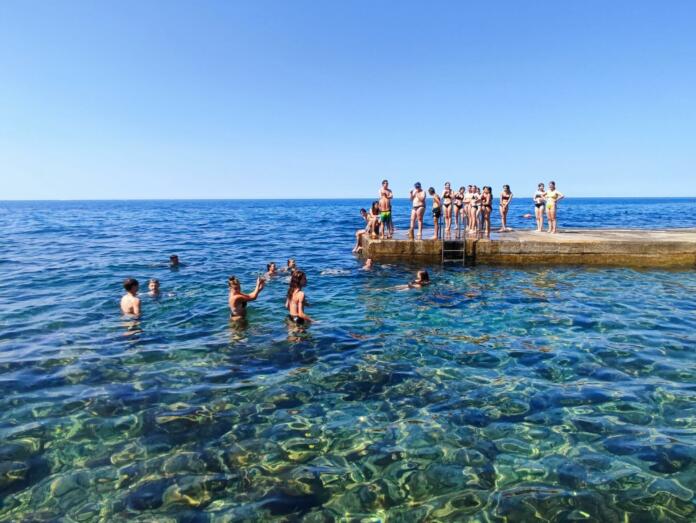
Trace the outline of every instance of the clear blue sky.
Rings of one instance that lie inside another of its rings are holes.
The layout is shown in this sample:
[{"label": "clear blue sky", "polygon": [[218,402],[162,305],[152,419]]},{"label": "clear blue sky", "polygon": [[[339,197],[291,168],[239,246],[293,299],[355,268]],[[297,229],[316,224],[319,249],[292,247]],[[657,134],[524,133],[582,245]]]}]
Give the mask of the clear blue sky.
[{"label": "clear blue sky", "polygon": [[384,176],[403,197],[415,180],[441,188],[443,182],[489,184],[496,190],[506,182],[520,195],[533,192],[536,182],[554,179],[568,196],[696,196],[696,1],[420,1],[275,1],[165,2],[47,1],[0,1],[0,199],[334,197],[372,197]]}]

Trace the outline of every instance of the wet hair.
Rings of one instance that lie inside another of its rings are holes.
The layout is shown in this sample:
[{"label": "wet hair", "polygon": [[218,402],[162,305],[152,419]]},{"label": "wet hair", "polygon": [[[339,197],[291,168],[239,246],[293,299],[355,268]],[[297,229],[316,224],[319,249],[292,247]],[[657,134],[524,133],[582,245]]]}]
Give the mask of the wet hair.
[{"label": "wet hair", "polygon": [[160,282],[159,280],[155,278],[151,278],[149,281],[149,283],[154,283],[159,284]]},{"label": "wet hair", "polygon": [[432,187],[431,186],[428,190],[428,192],[430,195],[434,195],[435,193],[435,189]]},{"label": "wet hair", "polygon": [[178,260],[178,255],[176,254],[172,254],[172,256],[171,254],[169,258],[171,262],[172,261]]},{"label": "wet hair", "polygon": [[287,266],[294,265],[295,263],[295,259],[293,258],[289,258],[287,261]]},{"label": "wet hair", "polygon": [[303,271],[299,270],[295,270],[292,274],[289,285],[287,296],[288,299],[291,299],[293,294],[296,289],[299,289],[305,286],[307,282],[306,275]]},{"label": "wet hair", "polygon": [[427,271],[425,270],[420,270],[422,271],[418,271],[418,277],[420,278],[420,282],[423,283],[429,283],[430,281],[429,275]]},{"label": "wet hair", "polygon": [[229,276],[228,279],[228,287],[232,288],[234,286],[240,287],[240,283],[236,276]]},{"label": "wet hair", "polygon": [[267,271],[270,271],[271,267],[271,266],[275,266],[275,262],[271,262],[267,264]]},{"label": "wet hair", "polygon": [[139,288],[139,283],[137,279],[133,278],[128,278],[124,280],[123,285],[124,289],[128,292],[130,292],[135,289]]},{"label": "wet hair", "polygon": [[371,210],[373,214],[379,214],[379,201],[373,201],[372,205]]}]

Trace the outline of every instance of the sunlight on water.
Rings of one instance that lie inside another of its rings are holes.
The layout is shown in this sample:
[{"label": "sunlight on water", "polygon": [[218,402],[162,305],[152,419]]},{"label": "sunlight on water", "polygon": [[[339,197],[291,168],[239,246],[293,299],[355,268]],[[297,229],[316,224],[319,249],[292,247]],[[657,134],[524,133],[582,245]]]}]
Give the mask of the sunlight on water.
[{"label": "sunlight on water", "polygon": [[[288,521],[694,521],[696,479],[696,276],[691,272],[566,268],[429,267],[434,284],[424,290],[394,290],[413,276],[413,267],[378,265],[369,273],[349,254],[359,202],[137,202],[1,204],[0,258],[0,520],[14,521],[182,520],[189,521],[283,520]],[[267,261],[282,262],[291,255],[308,274],[309,313],[321,322],[300,333],[283,323],[284,277],[271,281],[241,326],[228,323],[226,276],[238,275],[246,291]],[[163,296],[157,300],[143,296],[144,317],[135,325],[118,317],[120,282],[126,276],[161,279]],[[623,201],[604,204],[611,225],[640,226],[645,206]],[[683,226],[696,209],[694,200],[662,203],[664,226]],[[582,226],[597,216],[596,202],[569,203],[561,225]],[[172,272],[165,261],[175,251],[186,265]]]}]

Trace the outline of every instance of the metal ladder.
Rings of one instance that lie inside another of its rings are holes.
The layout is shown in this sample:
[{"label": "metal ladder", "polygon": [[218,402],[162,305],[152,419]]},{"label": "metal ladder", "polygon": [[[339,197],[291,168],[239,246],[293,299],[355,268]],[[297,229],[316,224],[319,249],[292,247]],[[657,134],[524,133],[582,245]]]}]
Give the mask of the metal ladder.
[{"label": "metal ladder", "polygon": [[466,240],[443,240],[442,247],[442,264],[453,263],[464,264],[466,260]]}]

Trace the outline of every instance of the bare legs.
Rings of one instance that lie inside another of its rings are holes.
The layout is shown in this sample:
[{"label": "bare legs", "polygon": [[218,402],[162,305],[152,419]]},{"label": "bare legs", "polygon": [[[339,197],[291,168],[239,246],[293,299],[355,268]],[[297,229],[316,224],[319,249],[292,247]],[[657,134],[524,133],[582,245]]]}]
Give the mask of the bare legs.
[{"label": "bare legs", "polygon": [[542,232],[543,228],[544,217],[543,206],[535,206],[535,210],[536,224],[537,226],[536,231],[538,232]]},{"label": "bare legs", "polygon": [[444,205],[445,229],[445,236],[448,240],[451,234],[452,216],[452,204],[447,204],[449,205]]},{"label": "bare legs", "polygon": [[438,239],[439,235],[440,224],[439,221],[439,217],[435,215],[433,215],[434,233],[433,239]]},{"label": "bare legs", "polygon": [[507,229],[507,225],[506,221],[507,219],[508,207],[500,204],[501,224],[500,232],[505,232]]},{"label": "bare legs", "polygon": [[422,239],[423,217],[424,217],[425,207],[421,207],[417,208],[412,208],[410,221],[409,232],[408,234],[409,238],[413,239],[415,226],[417,221],[418,228],[418,232],[417,239]]},{"label": "bare legs", "polygon": [[481,213],[483,224],[483,228],[486,238],[490,238],[490,222],[491,208],[486,206],[482,209]]},{"label": "bare legs", "polygon": [[555,205],[551,207],[547,207],[548,231],[550,233],[557,233],[557,225],[556,212],[557,210]]}]

